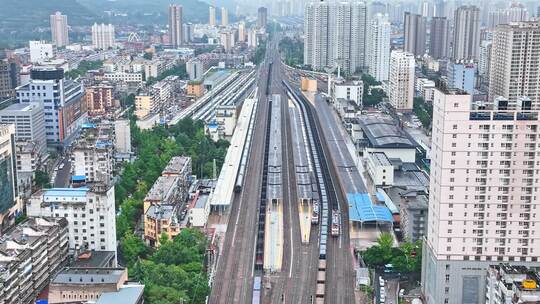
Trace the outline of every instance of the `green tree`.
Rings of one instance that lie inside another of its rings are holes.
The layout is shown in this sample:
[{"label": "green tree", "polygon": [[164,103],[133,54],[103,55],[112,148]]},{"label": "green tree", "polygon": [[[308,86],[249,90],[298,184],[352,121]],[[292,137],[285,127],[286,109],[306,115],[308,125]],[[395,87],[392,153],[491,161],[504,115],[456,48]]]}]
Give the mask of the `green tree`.
[{"label": "green tree", "polygon": [[145,52],[143,56],[144,59],[148,60],[152,60],[153,56],[153,53],[149,52]]},{"label": "green tree", "polygon": [[136,263],[138,259],[143,258],[147,256],[149,250],[140,237],[135,236],[131,231],[127,231],[122,239],[120,246],[122,256],[127,266],[130,267]]},{"label": "green tree", "polygon": [[41,188],[51,188],[49,175],[45,172],[40,170],[36,170],[35,175],[35,185]]}]

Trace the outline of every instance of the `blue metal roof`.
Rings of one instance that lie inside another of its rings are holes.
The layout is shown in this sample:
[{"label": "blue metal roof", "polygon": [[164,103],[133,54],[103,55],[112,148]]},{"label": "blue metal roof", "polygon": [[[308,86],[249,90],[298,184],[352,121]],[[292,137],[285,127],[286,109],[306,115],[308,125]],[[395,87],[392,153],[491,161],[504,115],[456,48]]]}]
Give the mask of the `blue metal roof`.
[{"label": "blue metal roof", "polygon": [[391,212],[387,207],[383,206],[374,205],[371,200],[368,193],[348,193],[347,197],[349,208],[349,217],[351,221],[364,222],[370,221],[387,222],[392,222],[393,218]]},{"label": "blue metal roof", "polygon": [[83,175],[73,175],[72,177],[72,181],[77,182],[81,181],[85,181],[86,177]]},{"label": "blue metal roof", "polygon": [[61,196],[80,197],[85,197],[88,190],[87,188],[52,188],[45,191],[44,195],[46,196],[63,197]]}]

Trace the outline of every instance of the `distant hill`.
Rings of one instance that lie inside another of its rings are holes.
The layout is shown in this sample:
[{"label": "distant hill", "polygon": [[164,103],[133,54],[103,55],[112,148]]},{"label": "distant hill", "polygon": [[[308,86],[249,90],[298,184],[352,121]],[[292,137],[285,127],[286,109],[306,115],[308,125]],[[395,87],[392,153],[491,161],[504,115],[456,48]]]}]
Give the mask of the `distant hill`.
[{"label": "distant hill", "polygon": [[102,15],[107,11],[111,11],[117,13],[128,13],[128,17],[137,17],[133,20],[141,23],[156,22],[157,20],[151,16],[162,16],[161,23],[165,24],[167,11],[170,4],[180,4],[183,6],[184,18],[186,22],[206,22],[208,19],[208,4],[198,0],[77,0],[83,5],[89,9],[95,14]]}]

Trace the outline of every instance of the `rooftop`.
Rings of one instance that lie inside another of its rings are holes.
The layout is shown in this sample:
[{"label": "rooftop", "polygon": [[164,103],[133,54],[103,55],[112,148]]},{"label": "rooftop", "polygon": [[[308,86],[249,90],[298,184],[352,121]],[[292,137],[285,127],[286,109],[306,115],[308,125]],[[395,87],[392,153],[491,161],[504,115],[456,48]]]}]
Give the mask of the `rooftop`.
[{"label": "rooftop", "polygon": [[39,103],[31,102],[29,103],[16,103],[11,105],[0,111],[0,114],[5,112],[14,111],[20,111],[27,112],[35,110],[42,108]]},{"label": "rooftop", "polygon": [[171,198],[170,196],[173,192],[172,190],[176,188],[178,183],[178,176],[159,176],[155,183],[154,183],[152,187],[145,197],[145,201],[161,201],[161,202],[169,200]]},{"label": "rooftop", "polygon": [[185,172],[189,169],[187,165],[191,163],[191,157],[181,156],[175,156],[177,157],[172,157],[171,159],[163,171],[162,174],[178,174],[176,175],[184,174],[188,174],[192,172]]},{"label": "rooftop", "polygon": [[373,115],[367,115],[360,117],[360,125],[371,146],[375,148],[415,148],[417,144],[410,135],[396,124],[393,119],[385,115],[371,114]]},{"label": "rooftop", "polygon": [[380,166],[391,166],[392,164],[384,152],[373,152],[375,153],[370,153],[371,156],[374,162],[375,162]]},{"label": "rooftop", "polygon": [[351,221],[362,222],[392,222],[393,218],[391,212],[386,206],[374,205],[370,199],[369,194],[365,193],[347,193],[347,199],[349,207],[349,216]]},{"label": "rooftop", "polygon": [[178,208],[176,207],[179,205],[151,205],[147,211],[146,214],[147,217],[157,220],[166,220],[175,221],[176,219],[177,212]]},{"label": "rooftop", "polygon": [[105,292],[101,294],[96,303],[97,304],[115,304],[119,303],[128,304],[134,304],[138,303],[143,296],[144,288],[145,286],[138,283],[127,283],[116,292]]},{"label": "rooftop", "polygon": [[84,252],[80,254],[74,262],[72,266],[79,268],[97,268],[106,267],[111,264],[111,263],[115,258],[115,251],[87,251],[89,252]]},{"label": "rooftop", "polygon": [[89,284],[118,284],[124,276],[127,277],[127,270],[122,268],[66,268],[61,271],[52,279],[51,284],[80,284],[84,285]]}]

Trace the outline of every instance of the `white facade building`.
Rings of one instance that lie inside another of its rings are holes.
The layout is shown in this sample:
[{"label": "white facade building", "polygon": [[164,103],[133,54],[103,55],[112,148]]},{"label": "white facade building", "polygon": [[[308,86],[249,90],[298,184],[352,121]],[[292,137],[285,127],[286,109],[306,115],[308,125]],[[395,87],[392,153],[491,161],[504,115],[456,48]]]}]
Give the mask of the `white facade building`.
[{"label": "white facade building", "polygon": [[17,142],[34,142],[42,153],[46,153],[46,142],[45,125],[43,105],[38,103],[17,103],[19,104],[14,104],[0,111],[0,123],[13,124],[15,125],[15,138]]},{"label": "white facade building", "polygon": [[221,25],[225,27],[229,25],[228,10],[224,7],[222,7],[221,10]]},{"label": "white facade building", "polygon": [[433,101],[434,95],[435,86],[435,82],[426,78],[417,78],[416,82],[416,86],[415,88],[418,95],[422,97],[426,101]]},{"label": "white facade building", "polygon": [[390,53],[390,23],[388,20],[388,15],[376,14],[371,21],[367,32],[368,36],[367,43],[367,51],[366,62],[369,68],[369,74],[373,76],[378,81],[383,81],[388,80],[389,75]]},{"label": "white facade building", "polygon": [[107,50],[116,46],[115,41],[115,27],[111,24],[99,24],[95,23],[92,27],[92,41],[94,49]]},{"label": "white facade building", "polygon": [[132,73],[120,72],[116,72],[114,73],[104,73],[103,78],[104,80],[108,80],[118,82],[126,82],[139,83],[143,82],[142,73]]},{"label": "white facade building", "polygon": [[353,73],[365,66],[365,54],[367,19],[367,9],[364,2],[312,2],[307,5],[305,13],[304,24],[305,33],[304,40],[304,64],[310,65],[315,70],[322,70],[327,67],[341,66],[344,71],[348,73]]},{"label": "white facade building", "polygon": [[460,90],[437,87],[433,104],[433,117],[428,224],[427,236],[423,248],[422,289],[428,304],[440,304],[485,303],[486,268],[495,261],[528,266],[539,266],[540,246],[535,233],[540,222],[540,201],[536,199],[540,166],[537,160],[539,121],[537,111],[530,111],[530,106],[525,103],[519,107],[510,107],[503,103],[496,107],[473,103],[471,96]]},{"label": "white facade building", "polygon": [[181,5],[171,4],[169,7],[169,14],[168,18],[169,24],[169,44],[174,48],[181,46],[183,42],[183,8]]},{"label": "white facade building", "polygon": [[67,16],[60,13],[62,12],[56,12],[55,14],[50,16],[50,20],[52,40],[53,44],[59,47],[63,47],[69,44],[68,26],[67,21]]},{"label": "white facade building", "polygon": [[115,209],[114,186],[107,187],[102,185],[95,184],[87,188],[54,188],[40,191],[32,195],[27,206],[27,214],[31,217],[41,217],[64,218],[68,221],[69,239],[69,247],[71,250],[88,248],[88,250],[105,251],[112,251],[116,252],[117,245],[116,238]]},{"label": "white facade building", "polygon": [[389,90],[388,94],[391,105],[398,111],[412,111],[413,107],[413,103],[415,82],[415,61],[414,54],[395,50],[391,52],[390,67],[390,73],[388,86]]},{"label": "white facade building", "polygon": [[368,153],[367,160],[367,170],[372,180],[374,185],[379,186],[389,186],[393,185],[394,172],[394,168],[392,164],[388,158],[385,153],[379,152],[375,152],[373,153]]},{"label": "white facade building", "polygon": [[510,25],[501,25],[494,31],[489,74],[489,100],[492,101],[499,96],[506,98],[512,103],[522,96],[526,96],[532,100],[534,109],[540,108],[540,73],[538,73],[540,66],[536,63],[540,62],[540,21],[515,23]]},{"label": "white facade building", "polygon": [[341,98],[349,101],[353,101],[356,106],[360,107],[362,106],[363,90],[363,81],[352,81],[350,82],[334,82],[332,93],[334,101]]},{"label": "white facade building", "polygon": [[44,41],[29,41],[30,58],[30,62],[34,63],[38,63],[54,58],[54,52],[53,45]]},{"label": "white facade building", "polygon": [[117,153],[131,153],[131,138],[130,121],[123,119],[119,119],[114,122],[115,138],[115,148]]}]

